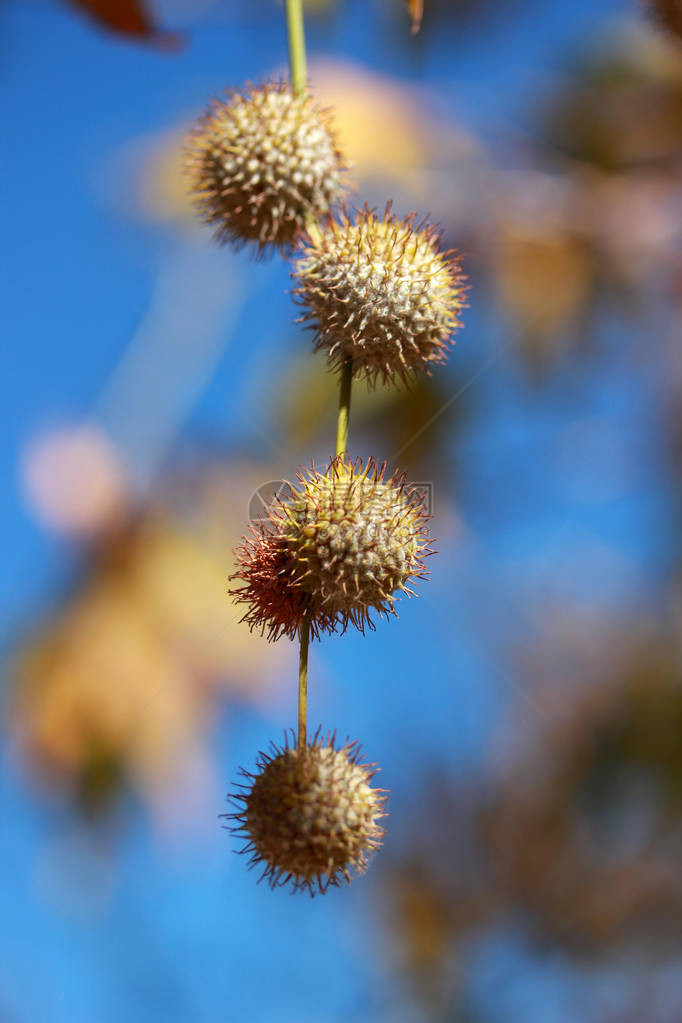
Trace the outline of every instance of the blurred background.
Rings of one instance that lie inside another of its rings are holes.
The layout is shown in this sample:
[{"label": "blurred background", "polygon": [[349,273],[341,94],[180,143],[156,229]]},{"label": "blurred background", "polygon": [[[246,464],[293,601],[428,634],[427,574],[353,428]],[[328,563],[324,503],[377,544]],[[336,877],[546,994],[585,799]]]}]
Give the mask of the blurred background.
[{"label": "blurred background", "polygon": [[326,639],[311,652],[310,721],[360,740],[391,796],[386,844],[365,878],[316,900],[259,887],[218,818],[238,768],[295,722],[295,645],[250,636],[225,591],[254,490],[330,453],[336,402],[335,381],[295,321],[287,264],[215,248],[188,206],[180,166],[183,131],[221,89],[286,70],[283,8],[276,0],[161,0],[153,4],[12,0],[0,8],[5,217],[2,377],[2,671],[0,1020],[12,1023],[159,1021],[530,1023],[677,1023],[682,1017],[682,664],[680,515],[682,452],[682,20],[677,0],[426,0],[422,33],[413,37],[404,0],[316,0],[306,5],[310,71],[316,93],[335,110],[343,147],[354,164],[358,200],[431,214],[463,257],[471,288],[464,326],[447,365],[409,391],[355,389],[350,439],[353,455],[375,455],[433,487],[435,555],[428,584],[374,633]]}]

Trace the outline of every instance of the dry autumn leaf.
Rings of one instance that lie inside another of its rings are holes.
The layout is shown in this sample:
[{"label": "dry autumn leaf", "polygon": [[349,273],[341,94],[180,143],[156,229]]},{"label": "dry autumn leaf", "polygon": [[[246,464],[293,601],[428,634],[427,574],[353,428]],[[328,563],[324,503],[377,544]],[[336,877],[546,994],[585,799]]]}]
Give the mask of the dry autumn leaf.
[{"label": "dry autumn leaf", "polygon": [[172,49],[179,44],[179,36],[163,32],[153,24],[146,10],[145,5],[137,0],[69,0],[70,5],[80,8],[89,14],[91,18],[101,26],[115,32],[153,42],[165,48]]},{"label": "dry autumn leaf", "polygon": [[651,15],[655,19],[672,33],[682,38],[682,0],[648,0],[647,5]]},{"label": "dry autumn leaf", "polygon": [[423,15],[424,0],[407,0],[407,4],[410,15],[412,19],[412,33],[414,34],[418,32],[420,28]]}]

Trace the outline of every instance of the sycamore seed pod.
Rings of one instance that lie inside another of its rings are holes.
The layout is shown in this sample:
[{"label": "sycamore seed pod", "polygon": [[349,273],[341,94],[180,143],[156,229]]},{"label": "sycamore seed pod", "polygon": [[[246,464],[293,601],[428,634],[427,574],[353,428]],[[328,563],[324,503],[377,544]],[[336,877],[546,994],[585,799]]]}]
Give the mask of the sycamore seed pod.
[{"label": "sycamore seed pod", "polygon": [[312,637],[352,624],[363,632],[366,625],[373,629],[370,613],[395,614],[395,594],[400,591],[414,595],[407,582],[425,576],[423,558],[431,553],[426,516],[418,493],[408,486],[403,474],[384,478],[385,468],[370,459],[366,466],[340,457],[333,459],[325,473],[303,470],[298,475],[298,486],[270,509],[268,521],[255,524],[236,552],[237,570],[231,578],[241,583],[230,590],[237,602],[249,606],[242,620],[268,634],[270,640],[299,635],[304,616],[308,616]]},{"label": "sycamore seed pod", "polygon": [[464,286],[459,264],[454,252],[439,252],[439,235],[435,227],[424,222],[415,224],[416,214],[401,221],[392,214],[389,203],[381,220],[367,207],[357,213],[354,222],[345,216],[303,239],[293,275],[297,283],[296,297],[309,311],[302,319],[312,321],[316,333],[315,348],[326,350],[333,365],[341,365],[351,359],[354,373],[363,374],[373,385],[380,376],[384,381],[405,380],[418,371],[430,372],[431,365],[444,362],[454,331],[461,325],[458,316],[464,304]]},{"label": "sycamore seed pod", "polygon": [[285,537],[291,560],[291,572],[294,582],[310,596],[315,606],[338,619],[344,630],[350,622],[360,629],[371,623],[370,613],[373,609],[381,614],[393,613],[396,591],[413,592],[406,586],[410,579],[424,576],[424,555],[430,553],[425,516],[417,495],[407,486],[403,475],[384,479],[385,466],[377,467],[371,458],[363,469],[361,461],[351,462],[340,456],[333,460],[325,473],[311,471],[299,474],[300,486],[277,511],[281,533]]},{"label": "sycamore seed pod", "polygon": [[239,811],[225,816],[234,822],[231,830],[246,839],[245,853],[250,854],[250,865],[263,864],[263,876],[274,889],[290,882],[294,890],[307,890],[314,895],[364,872],[367,867],[369,855],[380,846],[385,831],[377,823],[383,817],[387,793],[370,785],[377,768],[362,761],[357,742],[335,748],[333,735],[323,739],[319,733],[302,748],[272,745],[270,754],[259,754],[256,773],[241,772],[247,783],[238,787],[243,791],[229,796]]},{"label": "sycamore seed pod", "polygon": [[285,538],[277,534],[264,522],[257,522],[235,552],[237,570],[229,579],[240,582],[229,591],[236,602],[248,605],[248,609],[241,620],[274,641],[285,635],[292,639],[300,634],[301,626],[307,613],[312,637],[318,637],[320,632],[332,632],[335,627],[335,617],[313,601],[310,594],[295,583],[292,560]]},{"label": "sycamore seed pod", "polygon": [[323,221],[342,193],[346,166],[339,152],[328,114],[314,105],[309,93],[294,94],[286,83],[269,83],[229,93],[226,101],[217,99],[196,125],[187,143],[187,165],[198,212],[204,221],[214,227],[216,240],[241,245],[248,242],[255,244],[260,255],[273,246],[287,250],[308,220]]}]

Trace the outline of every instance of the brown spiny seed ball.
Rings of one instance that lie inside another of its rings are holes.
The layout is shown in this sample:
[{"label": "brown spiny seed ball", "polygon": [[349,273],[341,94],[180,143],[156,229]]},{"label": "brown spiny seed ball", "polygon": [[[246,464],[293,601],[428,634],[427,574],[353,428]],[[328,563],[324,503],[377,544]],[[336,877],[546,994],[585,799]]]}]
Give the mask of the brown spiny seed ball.
[{"label": "brown spiny seed ball", "polygon": [[273,746],[271,754],[260,754],[255,775],[242,772],[247,781],[243,793],[230,797],[238,804],[239,812],[227,816],[237,823],[232,830],[248,839],[244,852],[251,853],[251,865],[264,864],[264,876],[274,888],[290,882],[295,890],[307,890],[313,895],[352,877],[350,872],[361,873],[365,871],[370,853],[380,846],[384,833],[378,822],[383,815],[386,793],[369,785],[377,769],[362,762],[357,744],[352,742],[336,750],[332,736],[323,741],[319,733],[302,748]]},{"label": "brown spiny seed ball", "polygon": [[384,479],[384,466],[378,467],[371,459],[364,468],[359,460],[353,463],[336,457],[323,475],[315,471],[299,474],[300,485],[276,511],[280,530],[286,539],[291,556],[293,581],[310,595],[314,603],[339,621],[345,629],[350,622],[360,629],[372,624],[369,613],[374,609],[382,614],[394,613],[395,591],[413,592],[406,587],[409,579],[424,576],[423,556],[429,552],[425,514],[418,495],[407,486],[402,475]]},{"label": "brown spiny seed ball", "polygon": [[454,332],[460,325],[458,315],[464,304],[464,286],[458,260],[453,252],[439,252],[440,239],[436,228],[423,222],[415,225],[415,215],[401,221],[391,214],[390,204],[380,220],[368,207],[358,212],[353,222],[345,216],[303,239],[294,270],[297,298],[309,311],[302,319],[311,321],[316,332],[315,347],[326,350],[333,364],[340,365],[351,359],[355,374],[364,374],[373,385],[379,376],[386,381],[405,380],[418,371],[430,372],[432,364],[444,362]]},{"label": "brown spiny seed ball", "polygon": [[230,577],[230,582],[238,582],[229,591],[237,603],[248,605],[242,620],[262,633],[267,632],[268,639],[274,641],[285,635],[292,639],[300,633],[303,621],[307,618],[312,637],[317,638],[320,632],[333,632],[336,624],[334,617],[313,601],[311,595],[294,582],[291,555],[284,537],[275,532],[268,521],[259,521],[250,527],[250,534],[244,537],[236,552],[237,571]]},{"label": "brown spiny seed ball", "polygon": [[218,242],[254,243],[261,254],[271,246],[286,250],[309,218],[318,221],[326,218],[343,191],[345,167],[327,113],[314,105],[308,93],[294,94],[285,83],[268,83],[229,94],[227,101],[216,100],[200,120],[187,143],[187,163],[193,192],[199,214],[205,222],[214,226]]}]

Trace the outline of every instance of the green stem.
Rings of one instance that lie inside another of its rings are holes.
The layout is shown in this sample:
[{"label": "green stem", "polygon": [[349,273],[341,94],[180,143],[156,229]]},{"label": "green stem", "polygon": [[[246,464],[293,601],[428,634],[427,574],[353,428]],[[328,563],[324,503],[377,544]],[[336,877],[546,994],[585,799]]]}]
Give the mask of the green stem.
[{"label": "green stem", "polygon": [[307,677],[310,628],[310,611],[306,611],[301,627],[299,672],[298,693],[298,749],[304,749],[307,744]]},{"label": "green stem", "polygon": [[305,45],[303,9],[303,0],[286,0],[286,11],[289,57],[291,87],[294,93],[299,93],[304,91],[307,85],[306,50]]},{"label": "green stem", "polygon": [[352,360],[347,358],[342,367],[340,385],[335,456],[343,455],[346,451],[348,444],[348,432],[350,411],[353,369]]},{"label": "green stem", "polygon": [[[307,87],[307,74],[303,8],[303,0],[286,0],[286,14],[291,88],[294,93],[302,93]],[[310,633],[310,611],[307,611],[301,624],[298,692],[298,749],[304,749],[307,744],[307,690],[308,656]]]}]

